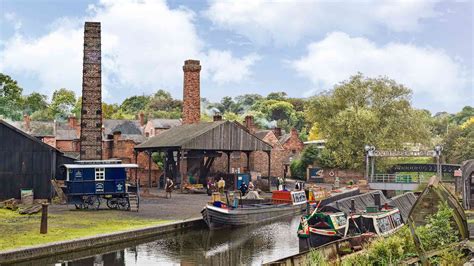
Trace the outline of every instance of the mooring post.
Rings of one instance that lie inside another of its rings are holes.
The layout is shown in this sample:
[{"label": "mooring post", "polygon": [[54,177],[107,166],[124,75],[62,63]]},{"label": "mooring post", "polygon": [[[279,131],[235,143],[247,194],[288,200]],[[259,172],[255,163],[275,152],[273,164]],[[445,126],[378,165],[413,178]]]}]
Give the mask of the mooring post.
[{"label": "mooring post", "polygon": [[48,203],[43,203],[42,206],[41,227],[40,225],[40,234],[45,234],[47,233],[47,229],[48,211]]}]

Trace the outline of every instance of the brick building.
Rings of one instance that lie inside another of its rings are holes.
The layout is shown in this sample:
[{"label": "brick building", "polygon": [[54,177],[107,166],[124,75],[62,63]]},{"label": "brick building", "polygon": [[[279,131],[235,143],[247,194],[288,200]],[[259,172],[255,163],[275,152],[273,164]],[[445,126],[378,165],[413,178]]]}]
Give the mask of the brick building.
[{"label": "brick building", "polygon": [[173,127],[181,125],[182,123],[181,119],[150,119],[146,124],[143,130],[146,137],[152,137],[158,135],[163,132]]}]

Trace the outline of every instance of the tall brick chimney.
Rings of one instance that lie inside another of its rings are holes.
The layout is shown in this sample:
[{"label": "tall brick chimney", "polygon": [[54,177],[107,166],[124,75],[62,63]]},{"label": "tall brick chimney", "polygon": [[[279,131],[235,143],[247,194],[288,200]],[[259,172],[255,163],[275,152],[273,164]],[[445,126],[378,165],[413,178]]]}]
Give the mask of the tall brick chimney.
[{"label": "tall brick chimney", "polygon": [[23,117],[24,126],[25,130],[29,132],[31,128],[30,121],[31,123],[31,119],[29,115],[27,114],[26,113]]},{"label": "tall brick chimney", "polygon": [[73,115],[69,115],[68,118],[68,123],[69,127],[74,128],[76,127],[76,117]]},{"label": "tall brick chimney", "polygon": [[183,69],[184,73],[183,96],[183,110],[182,112],[183,124],[187,124],[198,123],[200,120],[200,74],[201,66],[199,60],[186,60]]},{"label": "tall brick chimney", "polygon": [[102,112],[101,89],[101,26],[99,22],[85,22],[84,33],[83,81],[82,98],[81,132],[80,137],[81,144],[80,147],[80,160],[102,160]]}]

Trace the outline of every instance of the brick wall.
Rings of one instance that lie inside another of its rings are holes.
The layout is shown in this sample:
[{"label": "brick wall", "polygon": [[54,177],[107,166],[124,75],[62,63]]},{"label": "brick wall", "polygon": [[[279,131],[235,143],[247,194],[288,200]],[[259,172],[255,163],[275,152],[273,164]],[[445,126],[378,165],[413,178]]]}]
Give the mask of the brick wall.
[{"label": "brick wall", "polygon": [[51,146],[56,148],[56,140],[55,136],[46,136],[42,138],[42,142],[43,142]]},{"label": "brick wall", "polygon": [[[149,183],[148,178],[148,171],[149,163],[148,154],[143,152],[139,153],[136,162],[134,158],[134,147],[138,144],[131,140],[122,139],[120,133],[116,132],[114,135],[112,140],[104,141],[102,145],[103,145],[103,153],[102,155],[104,160],[114,158],[122,160],[122,163],[137,163],[139,167],[137,173],[137,177],[139,178],[141,186],[148,186]],[[152,160],[152,173],[151,175],[152,185],[155,186],[158,184],[158,179],[162,172]],[[135,170],[131,169],[133,170],[129,170],[129,176],[132,182],[135,182]]]},{"label": "brick wall", "polygon": [[199,123],[200,119],[200,72],[201,68],[199,60],[186,60],[183,69],[184,73],[183,96],[183,112],[182,110],[183,124]]},{"label": "brick wall", "polygon": [[282,144],[284,149],[291,151],[295,151],[296,153],[300,153],[304,148],[304,144],[299,137],[298,131],[297,130],[293,128],[290,133],[290,137],[286,142]]},{"label": "brick wall", "polygon": [[80,148],[80,146],[79,141],[75,140],[56,140],[56,148],[64,152],[79,152]]},{"label": "brick wall", "polygon": [[[333,168],[335,169],[324,169],[322,173],[323,179],[325,183],[334,183],[335,181],[335,177],[339,177],[340,182],[341,186],[342,184],[346,184],[351,180],[357,183],[358,180],[364,180],[364,173],[361,171],[350,170],[342,169],[337,169]],[[332,176],[331,172],[335,174]]]}]

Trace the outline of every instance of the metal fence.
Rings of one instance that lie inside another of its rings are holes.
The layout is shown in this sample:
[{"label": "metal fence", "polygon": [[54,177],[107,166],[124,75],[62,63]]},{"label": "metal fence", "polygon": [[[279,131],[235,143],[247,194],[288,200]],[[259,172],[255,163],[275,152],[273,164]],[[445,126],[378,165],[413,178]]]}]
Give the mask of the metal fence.
[{"label": "metal fence", "polygon": [[420,183],[422,179],[414,177],[410,175],[406,175],[388,174],[376,174],[370,177],[370,182],[379,183]]}]

